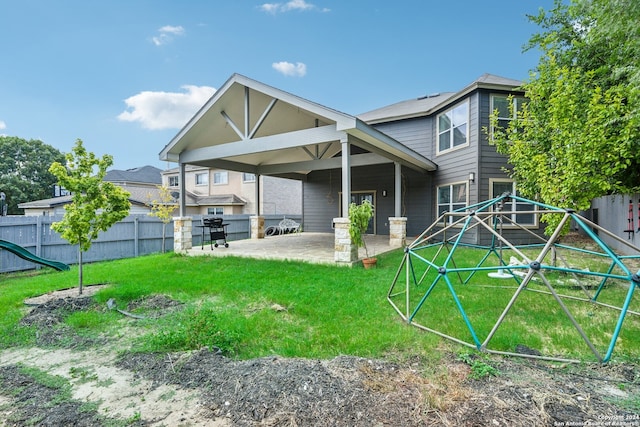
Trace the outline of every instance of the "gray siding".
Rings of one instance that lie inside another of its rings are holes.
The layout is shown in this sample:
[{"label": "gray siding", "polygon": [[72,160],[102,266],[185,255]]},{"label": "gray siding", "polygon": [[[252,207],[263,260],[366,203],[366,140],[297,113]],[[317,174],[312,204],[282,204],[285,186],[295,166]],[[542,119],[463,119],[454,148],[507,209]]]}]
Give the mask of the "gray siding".
[{"label": "gray siding", "polygon": [[395,139],[418,153],[434,161],[435,153],[435,147],[433,140],[435,122],[433,117],[421,117],[423,118],[410,119],[401,121],[397,121],[381,124],[376,124],[375,128]]},{"label": "gray siding", "polygon": [[[332,219],[339,216],[341,184],[341,175],[339,169],[328,171],[315,171],[309,174],[307,180],[304,184],[304,230],[316,232],[332,232]],[[352,168],[352,192],[370,191],[375,193],[376,225],[376,235],[389,235],[389,229],[388,218],[394,216],[395,205],[394,182],[394,165],[390,164]],[[431,181],[429,175],[421,174],[409,169],[403,168],[402,173],[402,184],[403,190],[402,215],[408,218],[407,228],[409,236],[418,234],[432,222],[433,218],[431,214]],[[387,197],[382,196],[383,190],[387,192]]]}]

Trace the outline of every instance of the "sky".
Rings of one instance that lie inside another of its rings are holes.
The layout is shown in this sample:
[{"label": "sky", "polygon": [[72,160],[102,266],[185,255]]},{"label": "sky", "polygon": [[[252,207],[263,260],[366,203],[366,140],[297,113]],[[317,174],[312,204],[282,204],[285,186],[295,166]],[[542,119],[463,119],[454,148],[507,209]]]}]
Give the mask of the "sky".
[{"label": "sky", "polygon": [[485,73],[526,81],[539,60],[539,51],[522,52],[530,36],[541,30],[526,17],[553,6],[553,0],[290,0],[268,2],[254,0],[0,0],[0,135],[39,140],[67,154],[79,138],[86,148],[99,156],[110,154],[115,160],[111,169],[126,169],[149,165],[164,169],[177,165],[159,161],[159,153],[226,79],[237,73],[347,114],[356,115],[397,102],[439,92],[458,91]]}]

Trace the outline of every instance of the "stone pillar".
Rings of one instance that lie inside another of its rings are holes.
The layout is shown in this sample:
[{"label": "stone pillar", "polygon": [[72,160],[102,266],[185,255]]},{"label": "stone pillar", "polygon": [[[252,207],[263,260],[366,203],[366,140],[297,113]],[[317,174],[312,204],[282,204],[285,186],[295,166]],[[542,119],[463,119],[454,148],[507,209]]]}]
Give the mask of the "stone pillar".
[{"label": "stone pillar", "polygon": [[391,247],[402,247],[406,246],[406,229],[407,217],[389,217],[390,233],[390,239],[389,243]]},{"label": "stone pillar", "polygon": [[264,229],[265,222],[265,218],[262,216],[250,216],[250,239],[261,239],[265,237],[265,227]]},{"label": "stone pillar", "polygon": [[187,216],[185,217],[173,217],[174,225],[174,252],[184,252],[192,248],[192,218]]},{"label": "stone pillar", "polygon": [[349,226],[350,222],[348,218],[333,218],[334,228],[334,260],[338,263],[352,263],[358,260],[358,247],[352,243],[349,233]]}]

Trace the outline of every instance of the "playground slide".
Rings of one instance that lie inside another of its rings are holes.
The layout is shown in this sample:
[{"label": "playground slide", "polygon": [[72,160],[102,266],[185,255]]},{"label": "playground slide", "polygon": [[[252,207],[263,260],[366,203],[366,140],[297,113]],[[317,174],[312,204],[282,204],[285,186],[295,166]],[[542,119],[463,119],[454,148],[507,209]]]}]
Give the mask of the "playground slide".
[{"label": "playground slide", "polygon": [[55,269],[61,271],[71,269],[68,265],[61,262],[45,259],[37,256],[30,252],[26,249],[20,246],[10,242],[4,240],[0,240],[0,248],[7,250],[23,259],[39,264],[47,266]]}]

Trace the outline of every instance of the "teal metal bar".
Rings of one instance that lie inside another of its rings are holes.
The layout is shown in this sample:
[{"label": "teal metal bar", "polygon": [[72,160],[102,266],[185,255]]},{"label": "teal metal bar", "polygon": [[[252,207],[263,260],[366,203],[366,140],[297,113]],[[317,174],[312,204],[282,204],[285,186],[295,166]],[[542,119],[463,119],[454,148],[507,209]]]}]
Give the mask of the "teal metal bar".
[{"label": "teal metal bar", "polygon": [[635,274],[630,282],[629,290],[616,324],[615,328],[614,333],[610,342],[607,352],[603,361],[605,362],[609,361],[613,352],[615,345],[617,339],[619,335],[627,312],[633,296],[634,292],[636,286],[640,286],[640,271]]}]

